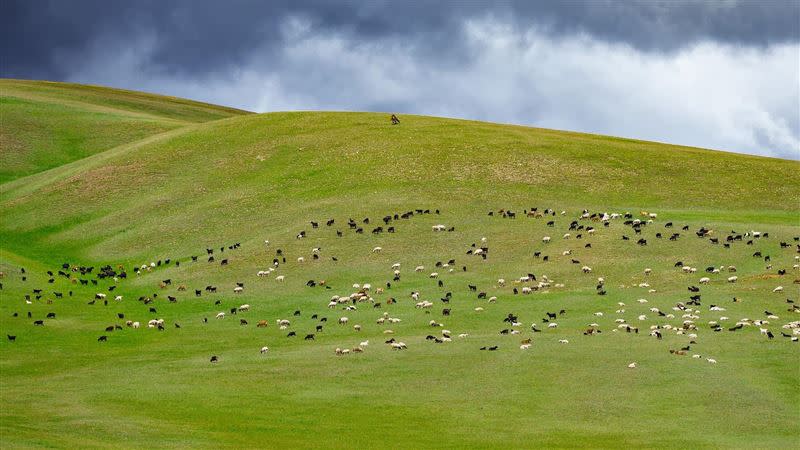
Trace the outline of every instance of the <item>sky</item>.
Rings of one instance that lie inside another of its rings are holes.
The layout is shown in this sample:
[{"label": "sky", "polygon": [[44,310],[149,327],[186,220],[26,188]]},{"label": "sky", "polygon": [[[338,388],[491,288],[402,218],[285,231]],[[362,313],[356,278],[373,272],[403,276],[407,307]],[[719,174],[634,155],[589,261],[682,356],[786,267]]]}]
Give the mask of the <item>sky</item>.
[{"label": "sky", "polygon": [[630,1],[466,1],[380,0],[346,1],[319,0],[219,1],[197,0],[0,0],[0,77],[53,80],[103,85],[178,96],[260,112],[295,110],[375,111],[443,116],[604,134],[791,159],[800,159],[800,0]]}]

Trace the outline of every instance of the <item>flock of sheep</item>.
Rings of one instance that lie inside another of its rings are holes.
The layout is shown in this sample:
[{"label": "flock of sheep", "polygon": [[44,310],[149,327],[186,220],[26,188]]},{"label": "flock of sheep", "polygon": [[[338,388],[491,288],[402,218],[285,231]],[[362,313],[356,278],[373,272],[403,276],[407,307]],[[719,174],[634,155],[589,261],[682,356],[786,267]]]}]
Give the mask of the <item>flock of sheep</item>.
[{"label": "flock of sheep", "polygon": [[[684,337],[686,346],[668,350],[678,356],[690,356],[714,364],[716,358],[691,351],[692,346],[700,342],[702,333],[735,332],[753,326],[767,339],[774,339],[779,326],[781,337],[795,343],[800,338],[800,320],[793,320],[800,309],[792,297],[783,297],[791,284],[800,284],[800,278],[753,293],[755,296],[779,296],[786,303],[785,315],[765,310],[762,317],[730,318],[739,300],[734,296],[728,305],[707,303],[701,297],[706,285],[723,280],[731,284],[746,282],[750,277],[741,279],[736,266],[729,264],[743,258],[741,249],[771,239],[768,232],[724,232],[683,226],[679,232],[672,222],[658,222],[658,214],[641,211],[639,214],[583,211],[568,219],[566,211],[557,212],[551,208],[523,210],[523,218],[542,219],[553,233],[536,238],[536,242],[520,243],[531,246],[531,257],[538,264],[557,260],[574,267],[578,282],[551,279],[546,274],[511,273],[480,289],[477,282],[451,288],[447,278],[450,273],[478,273],[493,254],[490,238],[483,237],[460,250],[466,263],[460,258],[445,258],[428,267],[423,260],[411,265],[417,284],[423,282],[418,275],[422,273],[440,294],[433,296],[402,288],[405,281],[404,264],[395,262],[387,266],[385,276],[378,280],[350,280],[347,290],[337,288],[320,298],[318,311],[309,317],[316,321],[314,328],[302,333],[311,342],[327,325],[326,311],[333,316],[337,327],[352,327],[354,336],[366,329],[363,323],[351,323],[351,314],[363,309],[375,310],[374,323],[380,327],[381,339],[390,350],[409,350],[408,343],[422,336],[411,336],[404,329],[405,322],[425,323],[430,330],[424,339],[443,346],[455,339],[470,342],[475,337],[485,342],[494,338],[486,335],[486,331],[460,329],[452,332],[444,323],[457,309],[459,314],[482,314],[489,308],[514,309],[513,297],[560,291],[591,282],[597,296],[608,296],[607,287],[625,280],[608,280],[572,254],[580,248],[591,249],[592,238],[601,234],[619,233],[620,224],[622,235],[614,238],[629,242],[632,238],[638,246],[653,245],[653,241],[704,240],[704,245],[718,245],[737,250],[725,264],[714,264],[701,269],[677,260],[671,267],[640,267],[641,280],[634,285],[642,294],[613,299],[613,312],[608,307],[586,318],[586,328],[575,330],[575,335],[594,336],[602,332],[648,334],[662,340],[667,333]],[[246,283],[265,283],[259,279],[273,279],[279,283],[268,286],[273,294],[280,295],[281,284],[303,283],[310,288],[335,289],[327,280],[307,279],[302,275],[306,259],[318,260],[324,257],[322,247],[311,247],[308,254],[293,257],[297,264],[287,271],[287,253],[265,240],[261,251],[273,257],[272,262],[262,267],[253,267],[254,280]],[[88,303],[92,305],[124,302],[124,295],[110,294],[130,277],[125,267],[108,265],[98,269],[66,263],[58,270],[58,283],[66,284],[68,290],[73,284],[100,286],[104,283],[107,292],[97,292]],[[514,313],[507,313],[495,336],[518,336],[519,342],[513,345],[524,351],[531,349],[538,333],[556,333],[559,319],[567,314],[565,309],[545,313],[542,318],[529,318],[524,322]],[[784,281],[790,270],[797,273],[800,268],[800,238],[792,237],[794,242],[780,242],[781,254],[770,256],[756,250],[748,257],[763,260],[763,273]],[[683,275],[687,291],[668,308],[648,307],[648,294],[655,294],[657,287],[649,282],[660,271],[675,271]],[[396,233],[396,224],[417,216],[439,215],[439,211],[418,209],[381,218],[382,225],[373,226],[368,218],[346,223],[352,234],[364,234],[366,227],[372,234]],[[155,300],[177,303],[177,293],[166,293],[173,287],[172,279],[155,282],[161,289],[138,300],[149,313],[156,316]],[[240,326],[250,325],[247,317],[258,314],[259,305],[245,303],[212,314],[217,321],[236,314]],[[165,318],[127,320],[121,312],[116,315],[123,322],[105,328],[106,333],[126,328],[140,329],[142,322],[147,328],[165,330]],[[52,291],[52,296],[41,285],[24,294],[25,306],[35,302],[50,304],[63,300],[64,292]],[[181,260],[160,260],[135,266],[131,270],[136,277],[152,277],[161,267],[180,266]],[[337,356],[367,353],[369,339],[354,339],[360,343],[347,345],[343,342],[330,350]],[[227,266],[234,256],[219,259],[227,248],[229,254],[239,249],[241,244],[206,249],[207,262]],[[277,328],[290,338],[298,336],[290,318],[274,319]],[[509,210],[489,211],[498,220],[517,220],[517,213]],[[431,233],[453,233],[457,228],[439,223],[431,226]],[[245,281],[231,283],[230,292],[235,297],[245,292]],[[217,286],[194,289],[195,297],[217,294]],[[490,342],[479,350],[496,351],[507,346],[506,341]],[[401,314],[394,305],[408,303],[415,307]],[[569,345],[568,335],[560,334],[551,338]],[[198,255],[183,259],[183,263],[200,264]],[[305,229],[297,233],[294,238],[301,241],[310,235]],[[272,320],[256,320],[256,327],[267,328]],[[55,285],[57,275],[47,270],[48,283]],[[256,344],[261,354],[268,354],[270,347]],[[325,227],[335,229],[336,220],[326,220]],[[321,228],[319,221],[309,221],[313,231]],[[383,252],[383,246],[373,246],[372,255]],[[44,326],[44,319],[35,318],[34,326]],[[24,268],[19,272],[23,282],[28,282]],[[224,294],[218,294],[215,306],[221,305]],[[186,284],[177,285],[177,292],[187,291]],[[108,342],[110,334],[103,334],[97,340]],[[556,224],[569,226],[555,234]],[[216,354],[209,359],[213,364],[221,360]],[[643,231],[655,228],[645,240]],[[45,319],[55,320],[55,313],[49,313]],[[17,335],[8,335],[9,341],[17,341]],[[628,368],[638,368],[637,362],[630,362]],[[344,231],[336,229],[336,235],[342,238]],[[181,328],[178,321],[172,321],[175,328]],[[334,255],[324,258],[339,261]],[[613,323],[604,317],[613,315]],[[612,304],[607,301],[601,304],[606,307]],[[466,289],[464,294],[452,292]],[[302,316],[299,309],[293,315]]]}]

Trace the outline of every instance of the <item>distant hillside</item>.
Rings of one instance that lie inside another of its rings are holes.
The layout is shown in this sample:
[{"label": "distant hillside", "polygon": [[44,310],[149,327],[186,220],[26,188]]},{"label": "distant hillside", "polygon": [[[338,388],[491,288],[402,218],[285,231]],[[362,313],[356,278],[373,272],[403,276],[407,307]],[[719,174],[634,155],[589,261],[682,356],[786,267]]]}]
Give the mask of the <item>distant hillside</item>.
[{"label": "distant hillside", "polygon": [[142,251],[141,243],[153,246],[181,245],[189,228],[196,239],[249,236],[252,229],[274,224],[277,209],[302,226],[305,211],[325,205],[352,206],[378,210],[388,204],[408,204],[412,200],[446,205],[452,209],[483,209],[506,204],[556,204],[574,207],[654,208],[732,220],[749,220],[770,211],[772,219],[788,223],[795,219],[800,195],[797,162],[576,133],[419,116],[404,116],[401,126],[392,126],[384,113],[322,113],[308,112],[253,115],[181,129],[112,150],[4,186],[0,205],[6,213],[0,223],[10,246],[46,242],[43,252],[61,244],[83,250],[94,247],[134,255]]},{"label": "distant hillside", "polygon": [[186,125],[246,114],[244,111],[176,98],[110,88],[63,83],[1,79],[0,84],[0,183],[49,169],[114,147]]}]

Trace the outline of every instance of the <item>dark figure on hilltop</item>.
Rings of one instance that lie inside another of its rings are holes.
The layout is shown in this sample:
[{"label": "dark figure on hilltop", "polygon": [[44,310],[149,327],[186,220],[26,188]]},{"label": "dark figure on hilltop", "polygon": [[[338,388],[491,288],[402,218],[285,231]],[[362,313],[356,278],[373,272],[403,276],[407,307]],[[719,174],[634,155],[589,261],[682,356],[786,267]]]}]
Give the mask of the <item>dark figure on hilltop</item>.
[{"label": "dark figure on hilltop", "polygon": [[400,122],[398,118],[395,114],[392,114],[391,117],[392,124],[395,125],[399,124]]}]

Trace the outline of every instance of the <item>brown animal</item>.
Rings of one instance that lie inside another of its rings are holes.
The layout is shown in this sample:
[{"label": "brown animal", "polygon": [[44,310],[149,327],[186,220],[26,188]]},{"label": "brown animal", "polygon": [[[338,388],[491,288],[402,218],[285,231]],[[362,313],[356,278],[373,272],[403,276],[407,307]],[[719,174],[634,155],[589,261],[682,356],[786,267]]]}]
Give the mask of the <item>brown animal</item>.
[{"label": "brown animal", "polygon": [[261,320],[257,322],[257,327],[266,327],[268,326],[268,322],[265,320]]}]

